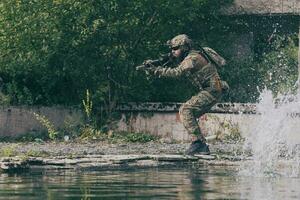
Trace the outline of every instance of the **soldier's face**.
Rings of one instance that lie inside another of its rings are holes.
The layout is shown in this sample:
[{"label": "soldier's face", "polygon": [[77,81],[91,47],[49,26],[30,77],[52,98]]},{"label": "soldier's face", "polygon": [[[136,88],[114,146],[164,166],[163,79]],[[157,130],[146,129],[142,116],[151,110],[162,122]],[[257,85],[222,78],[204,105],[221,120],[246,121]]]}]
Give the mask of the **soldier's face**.
[{"label": "soldier's face", "polygon": [[172,54],[175,58],[179,58],[181,56],[182,52],[182,50],[178,47],[172,47]]}]

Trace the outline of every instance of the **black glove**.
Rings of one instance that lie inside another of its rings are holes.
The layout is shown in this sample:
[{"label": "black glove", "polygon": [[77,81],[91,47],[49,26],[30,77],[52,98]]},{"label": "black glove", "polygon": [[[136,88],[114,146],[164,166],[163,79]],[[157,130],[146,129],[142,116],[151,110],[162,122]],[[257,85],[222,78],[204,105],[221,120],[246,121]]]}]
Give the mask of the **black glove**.
[{"label": "black glove", "polygon": [[138,71],[145,71],[149,68],[155,67],[153,64],[153,60],[147,60],[145,61],[144,61],[142,65],[137,66],[136,69]]}]

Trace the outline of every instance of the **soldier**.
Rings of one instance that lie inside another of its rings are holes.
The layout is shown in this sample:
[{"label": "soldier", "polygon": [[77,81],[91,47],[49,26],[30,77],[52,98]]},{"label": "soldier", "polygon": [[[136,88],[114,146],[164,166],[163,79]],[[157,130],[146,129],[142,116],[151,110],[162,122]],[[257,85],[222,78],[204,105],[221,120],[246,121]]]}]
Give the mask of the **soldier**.
[{"label": "soldier", "polygon": [[142,70],[149,74],[160,77],[178,77],[183,76],[187,78],[187,80],[191,81],[192,85],[197,88],[199,92],[189,100],[187,102],[183,103],[179,110],[179,115],[184,126],[192,137],[192,142],[189,148],[187,149],[186,154],[190,155],[197,154],[209,154],[210,152],[208,145],[206,144],[206,140],[202,133],[198,124],[197,119],[208,111],[209,111],[212,106],[216,104],[220,98],[223,90],[228,86],[225,81],[221,81],[217,69],[217,65],[221,65],[225,64],[225,60],[210,48],[202,48],[198,51],[192,49],[192,42],[187,35],[182,34],[175,37],[171,40],[168,43],[172,51],[172,56],[179,61],[177,66],[173,67],[153,66],[150,61],[145,61],[143,66],[137,67],[137,70]]}]

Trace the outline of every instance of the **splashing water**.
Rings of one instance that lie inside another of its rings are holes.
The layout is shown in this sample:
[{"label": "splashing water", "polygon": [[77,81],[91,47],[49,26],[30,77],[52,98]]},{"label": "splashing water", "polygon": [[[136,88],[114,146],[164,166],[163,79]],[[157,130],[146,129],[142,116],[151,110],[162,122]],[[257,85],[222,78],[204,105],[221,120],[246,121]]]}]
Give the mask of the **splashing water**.
[{"label": "splashing water", "polygon": [[300,177],[300,107],[299,96],[291,95],[280,95],[276,98],[273,98],[272,92],[266,89],[261,92],[260,101],[257,105],[256,109],[258,114],[254,120],[249,122],[247,126],[247,130],[241,130],[243,131],[247,131],[247,136],[244,147],[244,151],[250,151],[253,156],[253,161],[243,164],[240,171],[242,175],[255,176],[275,176],[296,177]]}]

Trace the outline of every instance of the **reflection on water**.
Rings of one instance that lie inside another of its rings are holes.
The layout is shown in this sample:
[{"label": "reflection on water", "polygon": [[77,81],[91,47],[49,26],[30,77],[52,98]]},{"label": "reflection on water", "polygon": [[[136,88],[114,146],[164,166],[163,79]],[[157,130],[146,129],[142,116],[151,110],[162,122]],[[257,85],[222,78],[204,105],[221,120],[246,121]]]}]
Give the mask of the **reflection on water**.
[{"label": "reflection on water", "polygon": [[50,200],[65,199],[143,199],[300,199],[300,192],[299,188],[300,182],[300,178],[287,178],[281,177],[273,178],[259,177],[257,178],[240,176],[236,169],[225,167],[210,167],[204,166],[199,169],[184,168],[160,169],[149,169],[102,171],[87,171],[83,172],[73,171],[33,171],[17,175],[15,174],[0,174],[0,199],[18,199],[22,200],[33,199],[46,199]]}]

